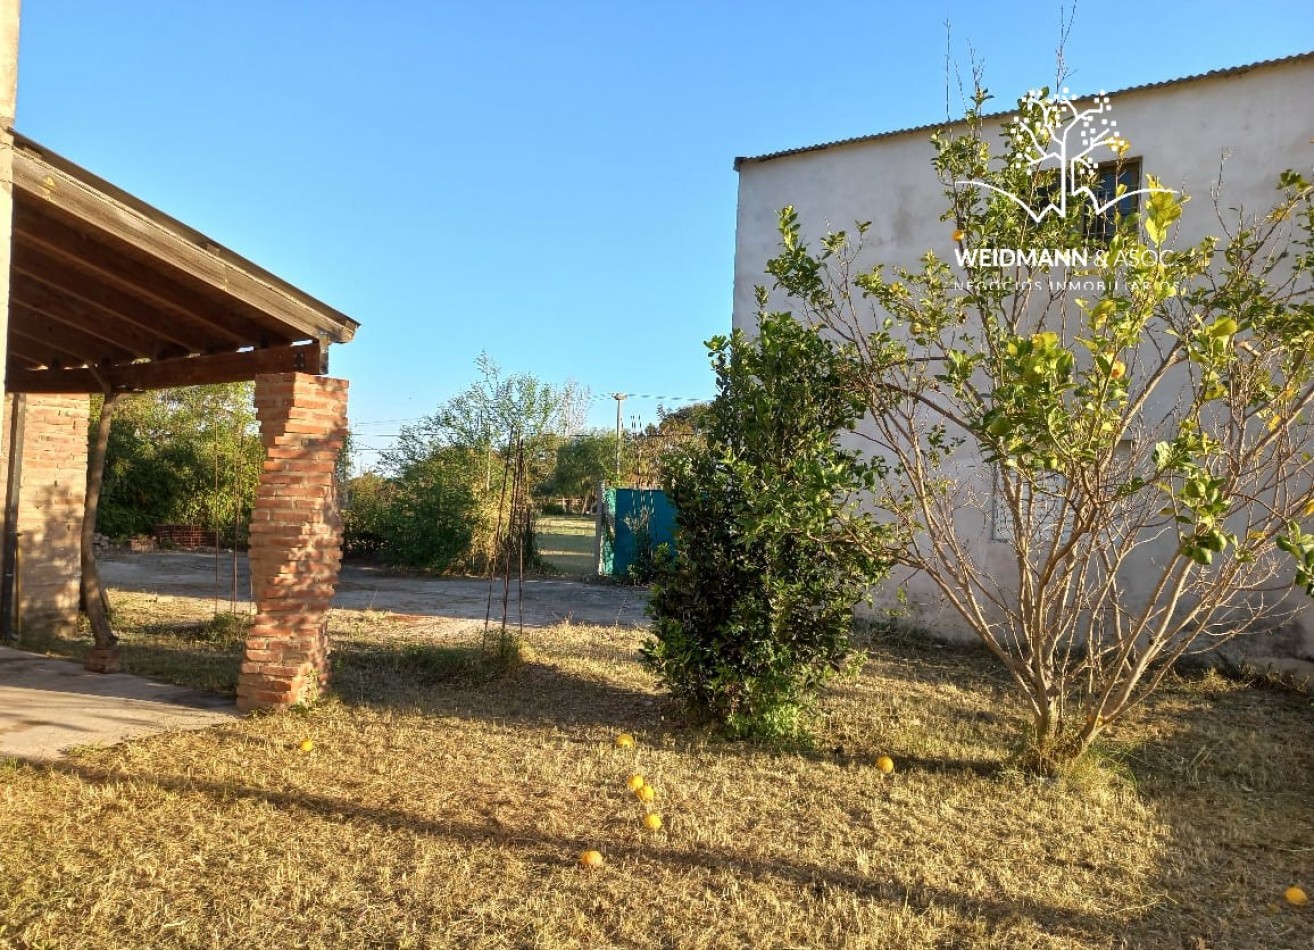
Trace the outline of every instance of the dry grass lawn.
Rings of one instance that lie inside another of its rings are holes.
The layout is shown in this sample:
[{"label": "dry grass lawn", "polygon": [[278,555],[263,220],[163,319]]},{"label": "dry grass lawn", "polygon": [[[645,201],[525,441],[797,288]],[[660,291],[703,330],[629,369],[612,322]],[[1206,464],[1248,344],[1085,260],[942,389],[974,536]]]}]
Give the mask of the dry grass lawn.
[{"label": "dry grass lawn", "polygon": [[[27,948],[216,947],[967,947],[1304,948],[1314,945],[1314,907],[1287,907],[1281,893],[1296,881],[1314,893],[1314,713],[1308,697],[1198,675],[1175,680],[1141,718],[1118,731],[1103,766],[1067,783],[1041,783],[1009,772],[1002,762],[1021,713],[990,664],[973,652],[898,640],[876,644],[860,678],[841,683],[826,697],[815,750],[780,751],[720,742],[680,722],[633,659],[641,631],[565,626],[530,633],[527,660],[510,674],[493,677],[471,659],[480,625],[343,612],[335,616],[337,693],[310,709],[73,754],[55,766],[0,765],[0,945]],[[129,663],[187,680],[189,656],[211,686],[234,672],[238,640],[212,625],[171,632],[151,618],[202,612],[206,604],[119,594]],[[666,826],[655,834],[641,824],[645,808],[624,785],[634,771],[647,776]],[[604,867],[582,870],[575,857],[589,847],[604,853]],[[898,765],[884,776],[870,762],[887,752]],[[622,730],[638,739],[629,750],[612,742]]]}]

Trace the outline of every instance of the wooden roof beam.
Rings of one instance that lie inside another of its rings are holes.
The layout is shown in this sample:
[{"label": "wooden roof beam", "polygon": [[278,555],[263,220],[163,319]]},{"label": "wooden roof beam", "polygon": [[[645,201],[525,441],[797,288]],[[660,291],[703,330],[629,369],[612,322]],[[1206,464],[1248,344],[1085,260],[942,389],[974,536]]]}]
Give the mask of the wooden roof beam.
[{"label": "wooden roof beam", "polygon": [[7,350],[14,356],[40,366],[53,367],[58,371],[63,371],[69,367],[81,367],[86,361],[75,354],[46,345],[39,341],[35,341],[17,332],[11,324]]},{"label": "wooden roof beam", "polygon": [[182,342],[166,329],[163,333],[153,332],[148,318],[144,319],[140,313],[131,318],[112,309],[90,303],[84,299],[42,283],[27,272],[16,269],[11,287],[11,300],[32,312],[128,352],[135,358],[158,358],[199,352],[194,341]]},{"label": "wooden roof beam", "polygon": [[[161,360],[98,368],[99,375],[108,382],[115,392],[132,392],[196,385],[245,381],[266,373],[301,372],[319,375],[327,373],[327,345],[314,342],[238,352]],[[100,379],[88,369],[57,369],[35,370],[11,366],[6,376],[6,390],[10,392],[45,393],[91,393],[103,391]]]},{"label": "wooden roof beam", "polygon": [[78,362],[96,365],[115,362],[131,362],[139,356],[121,346],[108,343],[96,337],[55,321],[26,307],[11,297],[10,332],[24,337],[48,348],[79,357]]},{"label": "wooden roof beam", "polygon": [[20,205],[15,214],[15,242],[19,245],[35,245],[44,258],[56,258],[72,268],[59,285],[71,290],[80,285],[101,284],[133,299],[137,308],[161,311],[190,337],[212,341],[210,346],[252,346],[262,342],[291,342],[290,338],[268,330],[234,314],[208,319],[199,314],[217,309],[212,301],[171,281],[151,265],[115,252],[90,236],[65,223],[34,213]]}]

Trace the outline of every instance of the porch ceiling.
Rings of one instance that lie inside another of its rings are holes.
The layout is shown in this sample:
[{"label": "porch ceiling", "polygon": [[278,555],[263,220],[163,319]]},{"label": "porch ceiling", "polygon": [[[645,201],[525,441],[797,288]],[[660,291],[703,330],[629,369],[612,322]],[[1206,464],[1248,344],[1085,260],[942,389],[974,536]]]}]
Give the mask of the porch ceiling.
[{"label": "porch ceiling", "polygon": [[328,344],[350,341],[358,323],[165,214],[24,137],[14,137],[14,220],[6,390],[13,392],[73,392],[126,391],[249,379],[258,373],[291,371],[326,373]]}]

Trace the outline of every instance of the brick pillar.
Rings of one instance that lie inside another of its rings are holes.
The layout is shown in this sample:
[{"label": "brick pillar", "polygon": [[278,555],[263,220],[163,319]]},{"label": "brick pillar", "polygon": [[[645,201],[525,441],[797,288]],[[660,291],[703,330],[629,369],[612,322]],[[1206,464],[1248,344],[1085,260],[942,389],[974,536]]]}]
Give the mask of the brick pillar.
[{"label": "brick pillar", "polygon": [[277,708],[315,699],[326,684],[328,669],[327,613],[337,579],[341,555],[341,527],[333,471],[346,434],[347,381],[298,373],[257,375],[254,396],[265,454],[250,530],[250,572],[257,613],[247,644],[237,690],[239,709]]},{"label": "brick pillar", "polygon": [[81,563],[81,535],[87,478],[89,397],[85,395],[30,395],[26,397],[22,446],[22,467],[16,527],[20,531],[16,586],[20,635],[72,634],[77,627],[80,593]]}]

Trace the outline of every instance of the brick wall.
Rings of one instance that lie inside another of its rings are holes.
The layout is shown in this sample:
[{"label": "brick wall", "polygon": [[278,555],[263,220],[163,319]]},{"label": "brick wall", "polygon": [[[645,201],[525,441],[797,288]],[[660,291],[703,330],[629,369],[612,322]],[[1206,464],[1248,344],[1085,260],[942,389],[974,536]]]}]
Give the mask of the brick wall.
[{"label": "brick wall", "polygon": [[[18,515],[19,547],[17,594],[20,628],[24,635],[67,631],[77,626],[81,571],[80,538],[85,496],[88,449],[89,396],[83,395],[30,395],[26,396]],[[13,401],[7,398],[3,433],[7,442],[10,434],[9,413]],[[0,476],[0,486],[7,477],[7,464]]]},{"label": "brick wall", "polygon": [[250,530],[250,569],[257,614],[248,642],[238,686],[239,709],[274,708],[314,699],[327,682],[329,645],[326,633],[327,614],[337,580],[341,556],[341,522],[338,510],[334,470],[346,433],[347,381],[296,373],[256,376],[255,402],[265,454]]}]

